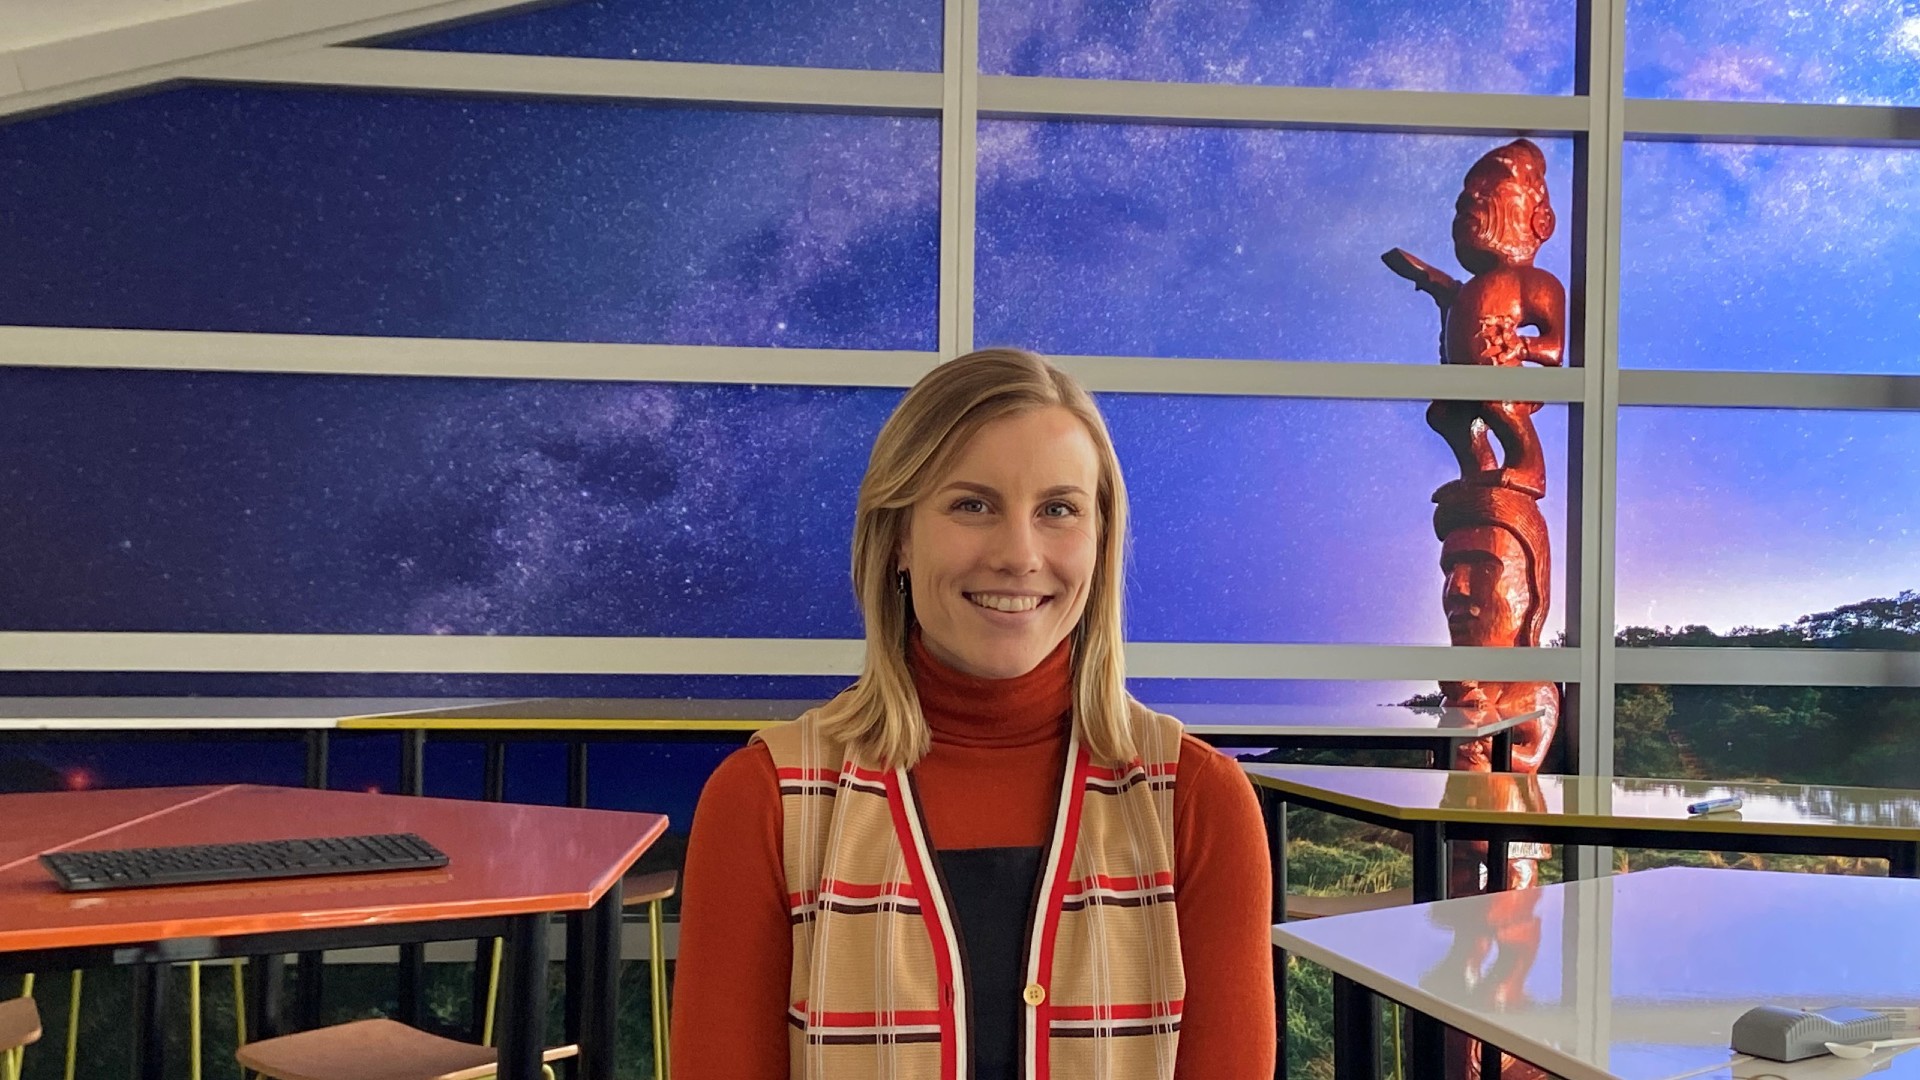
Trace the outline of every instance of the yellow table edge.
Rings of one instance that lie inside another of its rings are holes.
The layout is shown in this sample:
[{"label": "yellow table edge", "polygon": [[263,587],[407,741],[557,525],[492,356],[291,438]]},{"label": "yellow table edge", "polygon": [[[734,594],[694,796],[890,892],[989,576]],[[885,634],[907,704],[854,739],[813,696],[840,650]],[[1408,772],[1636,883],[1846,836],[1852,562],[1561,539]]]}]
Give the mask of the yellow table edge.
[{"label": "yellow table edge", "polygon": [[336,726],[344,730],[525,731],[568,731],[753,732],[787,721],[778,720],[722,719],[570,718],[420,718],[375,716],[342,718]]}]

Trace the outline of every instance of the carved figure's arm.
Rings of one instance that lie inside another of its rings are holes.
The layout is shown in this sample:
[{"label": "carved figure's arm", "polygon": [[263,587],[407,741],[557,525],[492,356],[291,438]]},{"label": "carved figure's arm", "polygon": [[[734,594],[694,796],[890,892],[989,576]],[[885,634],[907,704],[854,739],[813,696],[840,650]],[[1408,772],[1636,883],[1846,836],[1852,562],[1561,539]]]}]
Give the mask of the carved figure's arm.
[{"label": "carved figure's arm", "polygon": [[1526,275],[1523,294],[1524,312],[1522,325],[1538,328],[1537,336],[1525,337],[1528,346],[1525,360],[1547,366],[1561,366],[1564,356],[1566,299],[1563,285],[1548,271],[1531,267],[1531,272]]},{"label": "carved figure's arm", "polygon": [[1443,312],[1450,308],[1461,286],[1461,282],[1400,248],[1395,248],[1382,255],[1382,261],[1396,274],[1412,282],[1416,289],[1431,296]]}]

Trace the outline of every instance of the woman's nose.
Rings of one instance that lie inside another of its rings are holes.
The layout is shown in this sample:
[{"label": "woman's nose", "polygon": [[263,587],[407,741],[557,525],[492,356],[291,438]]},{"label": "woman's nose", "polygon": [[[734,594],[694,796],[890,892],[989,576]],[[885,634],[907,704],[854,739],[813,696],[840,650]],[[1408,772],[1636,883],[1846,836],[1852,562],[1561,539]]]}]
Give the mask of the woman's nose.
[{"label": "woman's nose", "polygon": [[1008,521],[998,532],[993,552],[994,569],[1014,573],[1029,573],[1039,569],[1041,560],[1037,534],[1034,525],[1025,519],[1014,519]]}]

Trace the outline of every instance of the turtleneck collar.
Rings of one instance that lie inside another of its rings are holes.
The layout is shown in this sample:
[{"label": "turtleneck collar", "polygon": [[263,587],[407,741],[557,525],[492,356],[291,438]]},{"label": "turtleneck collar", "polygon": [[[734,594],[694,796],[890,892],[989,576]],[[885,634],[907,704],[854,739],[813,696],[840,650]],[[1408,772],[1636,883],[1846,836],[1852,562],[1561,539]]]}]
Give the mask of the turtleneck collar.
[{"label": "turtleneck collar", "polygon": [[962,673],[941,662],[926,646],[918,626],[910,634],[908,653],[910,668],[923,711],[935,742],[976,747],[1004,747],[1028,745],[1063,737],[1070,721],[1072,702],[1071,637],[1065,639],[1029,673],[1009,679],[990,679]]}]

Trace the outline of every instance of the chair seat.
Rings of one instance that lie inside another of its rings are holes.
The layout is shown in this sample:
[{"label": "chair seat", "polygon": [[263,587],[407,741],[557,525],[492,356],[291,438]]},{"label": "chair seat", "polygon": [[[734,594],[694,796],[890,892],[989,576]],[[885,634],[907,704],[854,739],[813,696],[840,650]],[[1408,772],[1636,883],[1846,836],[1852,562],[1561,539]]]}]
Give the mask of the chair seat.
[{"label": "chair seat", "polygon": [[1330,896],[1307,896],[1289,893],[1285,902],[1288,920],[1303,920],[1410,905],[1412,901],[1412,888],[1399,888],[1380,892],[1352,895]]},{"label": "chair seat", "polygon": [[671,897],[677,889],[678,873],[672,869],[643,875],[633,875],[622,880],[622,906],[635,906]]},{"label": "chair seat", "polygon": [[0,1051],[13,1050],[36,1042],[42,1035],[41,1021],[34,1000],[29,996],[0,1001]]},{"label": "chair seat", "polygon": [[[492,1075],[497,1069],[497,1049],[443,1038],[390,1019],[367,1019],[259,1041],[243,1046],[236,1055],[242,1067],[279,1080],[473,1080]],[[544,1051],[543,1060],[549,1062],[576,1055],[579,1048],[570,1045]]]}]

